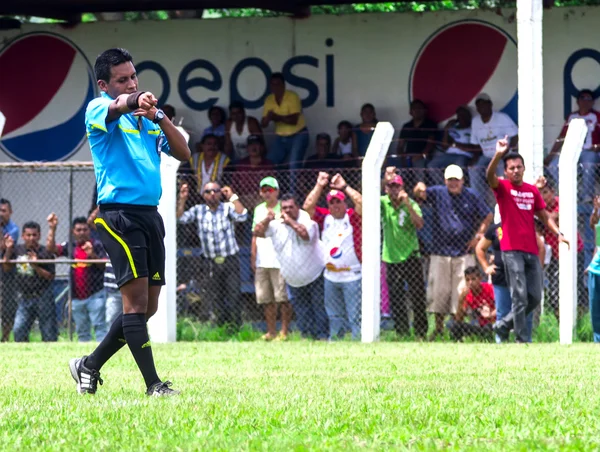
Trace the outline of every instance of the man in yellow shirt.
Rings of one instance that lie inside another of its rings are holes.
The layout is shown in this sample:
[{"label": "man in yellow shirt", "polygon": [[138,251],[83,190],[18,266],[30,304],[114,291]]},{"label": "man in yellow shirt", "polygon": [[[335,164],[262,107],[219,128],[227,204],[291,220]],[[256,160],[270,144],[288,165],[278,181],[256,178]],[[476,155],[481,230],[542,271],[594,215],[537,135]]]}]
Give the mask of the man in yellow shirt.
[{"label": "man in yellow shirt", "polygon": [[275,122],[275,131],[276,137],[274,143],[270,146],[268,157],[276,166],[288,161],[291,169],[301,168],[309,142],[309,136],[302,110],[300,98],[296,93],[285,89],[285,79],[281,73],[273,73],[270,80],[270,88],[272,93],[266,98],[263,109],[263,115],[261,125],[265,129],[271,122]]}]

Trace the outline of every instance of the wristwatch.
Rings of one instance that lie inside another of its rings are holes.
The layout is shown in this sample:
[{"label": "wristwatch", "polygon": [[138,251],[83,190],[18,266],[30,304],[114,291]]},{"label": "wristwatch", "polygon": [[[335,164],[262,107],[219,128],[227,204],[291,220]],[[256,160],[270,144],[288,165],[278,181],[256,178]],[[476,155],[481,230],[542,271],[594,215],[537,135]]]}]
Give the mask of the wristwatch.
[{"label": "wristwatch", "polygon": [[155,116],[153,120],[153,123],[157,124],[162,120],[166,117],[165,116],[164,112],[160,109],[158,109],[155,114]]}]

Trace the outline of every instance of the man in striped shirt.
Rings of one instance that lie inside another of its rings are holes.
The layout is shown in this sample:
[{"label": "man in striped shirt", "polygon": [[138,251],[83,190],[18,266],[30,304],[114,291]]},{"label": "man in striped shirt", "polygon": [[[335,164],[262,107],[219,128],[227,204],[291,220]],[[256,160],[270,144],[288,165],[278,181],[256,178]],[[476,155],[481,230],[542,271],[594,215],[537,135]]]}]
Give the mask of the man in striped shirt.
[{"label": "man in striped shirt", "polygon": [[[202,246],[203,272],[207,279],[207,285],[206,289],[207,301],[216,317],[217,326],[227,325],[234,327],[241,327],[240,272],[238,253],[239,249],[235,236],[235,223],[240,223],[246,221],[248,217],[247,209],[241,203],[238,196],[232,192],[230,187],[222,187],[216,182],[209,182],[204,185],[202,192],[205,204],[198,204],[185,211],[185,205],[189,195],[189,187],[185,183],[181,188],[177,208],[177,214],[180,223],[184,224],[196,221],[200,240]],[[223,196],[227,202],[222,202]]]}]

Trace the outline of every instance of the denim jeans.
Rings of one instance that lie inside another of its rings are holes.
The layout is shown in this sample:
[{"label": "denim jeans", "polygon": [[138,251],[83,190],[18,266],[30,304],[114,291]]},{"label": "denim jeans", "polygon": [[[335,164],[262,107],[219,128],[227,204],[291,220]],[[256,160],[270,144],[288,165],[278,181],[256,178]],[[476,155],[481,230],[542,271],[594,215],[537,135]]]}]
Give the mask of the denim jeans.
[{"label": "denim jeans", "polygon": [[117,289],[110,289],[106,288],[105,291],[106,302],[105,309],[105,321],[108,329],[112,324],[117,316],[123,312],[123,305],[122,296],[121,292]]},{"label": "denim jeans", "polygon": [[361,337],[361,307],[362,283],[361,279],[349,282],[333,282],[324,277],[325,309],[329,319],[329,336],[330,340],[336,340],[345,329],[346,324],[349,324],[352,332],[352,340],[359,340]]},{"label": "denim jeans", "polygon": [[93,325],[95,331],[96,341],[101,342],[109,330],[106,321],[106,307],[105,292],[104,288],[85,299],[72,299],[72,314],[79,342],[87,342],[91,340],[91,326]]},{"label": "denim jeans", "polygon": [[309,284],[301,287],[296,287],[288,286],[291,302],[296,315],[296,322],[303,337],[311,337],[317,339],[326,339],[328,336],[328,319],[324,304],[324,286],[323,277],[319,276],[316,280]]},{"label": "denim jeans", "polygon": [[39,325],[43,342],[52,342],[57,341],[58,335],[58,326],[54,301],[52,294],[52,288],[48,288],[39,298],[33,298],[29,299],[21,298],[17,310],[14,326],[14,338],[16,342],[28,342],[30,332],[36,318],[36,316],[39,320]]},{"label": "denim jeans", "polygon": [[298,169],[302,167],[309,141],[309,135],[308,130],[306,128],[290,136],[283,136],[277,135],[270,147],[268,152],[267,159],[274,163],[276,166],[288,161],[290,162],[290,169]]},{"label": "denim jeans", "polygon": [[600,276],[591,272],[588,272],[588,288],[590,312],[593,334],[593,339],[595,343],[600,343]]},{"label": "denim jeans", "polygon": [[543,271],[538,256],[534,254],[518,251],[503,251],[502,255],[511,296],[512,306],[511,312],[502,319],[501,323],[508,329],[514,326],[514,330],[517,342],[528,342],[527,321],[527,316],[534,311],[541,302],[542,294],[542,287]]},{"label": "denim jeans", "polygon": [[[494,193],[487,184],[486,173],[487,168],[492,159],[483,155],[481,155],[473,167],[469,167],[468,171],[470,183],[470,187],[478,193],[479,195],[484,197],[484,201],[492,208],[496,203]],[[496,174],[501,177],[504,173],[504,166],[503,162],[500,162],[497,168]]]},{"label": "denim jeans", "polygon": [[[510,296],[510,291],[508,286],[493,285],[496,309],[496,320],[499,321],[511,312],[512,304]],[[533,324],[533,312],[527,316],[527,335],[526,341],[531,343]],[[497,334],[495,338],[497,343],[501,343],[501,339]]]}]

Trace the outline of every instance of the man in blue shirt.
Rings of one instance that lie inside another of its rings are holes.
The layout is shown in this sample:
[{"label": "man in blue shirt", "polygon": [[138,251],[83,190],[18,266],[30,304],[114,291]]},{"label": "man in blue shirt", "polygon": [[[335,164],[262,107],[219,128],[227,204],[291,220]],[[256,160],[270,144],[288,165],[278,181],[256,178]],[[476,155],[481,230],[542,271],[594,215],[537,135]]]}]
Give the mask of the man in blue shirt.
[{"label": "man in blue shirt", "polygon": [[99,213],[94,222],[101,240],[111,260],[123,301],[123,313],[116,318],[105,338],[91,355],[73,359],[69,363],[70,371],[77,384],[77,392],[95,394],[98,382],[102,384],[99,370],[126,342],[145,380],[148,395],[155,396],[173,395],[179,393],[169,388],[172,383],[160,381],[155,368],[146,323],[157,310],[159,294],[164,282],[165,254],[163,221],[156,208],[162,193],[160,171],[161,153],[166,153],[181,161],[189,160],[190,152],[186,140],[157,105],[157,100],[151,92],[138,91],[138,79],[131,54],[123,49],[109,49],[97,57],[94,68],[101,96],[89,102],[86,112],[86,127],[96,174]]},{"label": "man in blue shirt", "polygon": [[415,198],[420,198],[432,207],[433,215],[431,252],[427,290],[428,312],[434,313],[436,324],[432,339],[443,333],[445,315],[457,313],[459,296],[464,283],[464,270],[476,264],[472,253],[478,240],[483,236],[492,220],[493,216],[481,197],[470,189],[464,187],[463,169],[456,165],[449,165],[444,172],[445,186],[435,186],[427,188],[421,181],[414,188]]},{"label": "man in blue shirt", "polygon": [[[14,276],[12,272],[6,273],[1,272],[0,284],[0,294],[2,338],[2,342],[8,342],[11,330],[12,331],[18,304],[16,297],[16,285],[14,281]],[[8,237],[12,237],[13,243],[17,243],[19,236],[19,227],[11,220],[12,208],[10,201],[4,198],[0,198],[0,255],[4,255],[6,248],[5,241]]]}]

